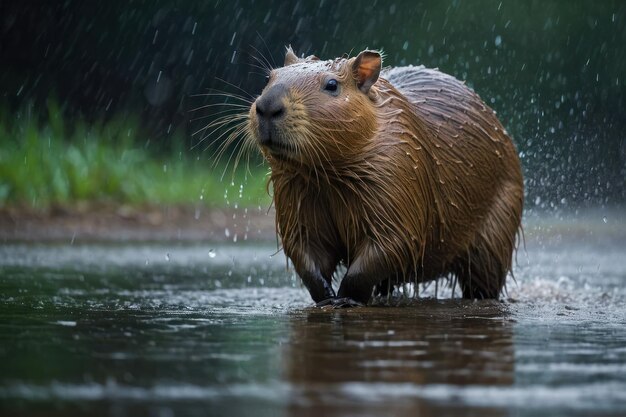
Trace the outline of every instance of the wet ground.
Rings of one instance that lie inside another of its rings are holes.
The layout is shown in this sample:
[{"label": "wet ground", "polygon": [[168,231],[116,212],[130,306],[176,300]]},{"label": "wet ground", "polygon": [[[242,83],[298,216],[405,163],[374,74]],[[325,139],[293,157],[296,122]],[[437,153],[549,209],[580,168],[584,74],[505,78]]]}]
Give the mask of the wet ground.
[{"label": "wet ground", "polygon": [[450,288],[421,287],[417,298],[410,291],[391,306],[379,306],[342,310],[312,309],[311,302],[296,278],[286,271],[284,258],[271,243],[75,243],[0,243],[0,415],[13,416],[206,416],[308,416],[448,415],[503,416],[626,416],[626,236],[622,211],[607,216],[529,218],[526,250],[520,250],[515,275],[502,302],[471,302],[453,299]]}]

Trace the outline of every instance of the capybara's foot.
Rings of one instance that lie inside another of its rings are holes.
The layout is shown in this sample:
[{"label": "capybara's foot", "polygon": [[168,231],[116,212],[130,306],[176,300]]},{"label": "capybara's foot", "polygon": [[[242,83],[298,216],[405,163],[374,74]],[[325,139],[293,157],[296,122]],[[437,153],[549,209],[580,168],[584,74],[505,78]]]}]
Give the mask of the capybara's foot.
[{"label": "capybara's foot", "polygon": [[365,305],[348,297],[343,297],[341,298],[335,297],[333,298],[329,298],[317,303],[315,307],[336,309],[343,308],[361,307]]}]

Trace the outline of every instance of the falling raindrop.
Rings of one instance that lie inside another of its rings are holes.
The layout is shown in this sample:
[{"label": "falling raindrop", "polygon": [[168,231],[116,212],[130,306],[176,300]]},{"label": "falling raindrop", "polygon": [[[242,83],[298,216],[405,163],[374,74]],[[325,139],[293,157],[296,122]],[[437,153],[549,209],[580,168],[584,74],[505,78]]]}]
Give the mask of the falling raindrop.
[{"label": "falling raindrop", "polygon": [[209,257],[211,258],[215,258],[216,256],[216,251],[214,249],[210,249],[208,253]]}]

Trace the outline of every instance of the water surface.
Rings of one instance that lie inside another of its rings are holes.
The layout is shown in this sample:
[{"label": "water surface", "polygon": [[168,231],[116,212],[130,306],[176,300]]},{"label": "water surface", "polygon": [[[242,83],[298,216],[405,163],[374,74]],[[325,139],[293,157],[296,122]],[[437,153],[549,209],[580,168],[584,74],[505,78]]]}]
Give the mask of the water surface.
[{"label": "water surface", "polygon": [[527,235],[526,250],[520,250],[514,281],[509,280],[507,296],[501,301],[470,302],[451,298],[450,288],[421,287],[419,297],[399,299],[394,305],[342,310],[316,310],[297,279],[286,270],[284,258],[272,244],[55,244],[5,243],[0,248],[0,414],[13,416],[50,415],[128,416],[221,415],[368,416],[383,415],[569,416],[626,414],[626,241],[619,225],[563,223],[554,220],[537,223]]}]

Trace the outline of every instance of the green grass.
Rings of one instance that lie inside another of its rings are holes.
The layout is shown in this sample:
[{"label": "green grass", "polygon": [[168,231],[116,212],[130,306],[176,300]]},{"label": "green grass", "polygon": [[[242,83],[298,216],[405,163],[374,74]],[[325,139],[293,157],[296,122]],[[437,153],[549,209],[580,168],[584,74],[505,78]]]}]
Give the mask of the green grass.
[{"label": "green grass", "polygon": [[4,111],[0,117],[0,206],[23,205],[39,208],[46,208],[52,205],[71,205],[81,202],[101,202],[125,204],[204,204],[217,207],[231,205],[254,207],[269,204],[265,185],[267,166],[254,167],[251,172],[241,169],[235,172],[222,166],[214,167],[209,153],[189,150],[189,140],[180,134],[171,136],[171,150],[166,152],[151,151],[140,145],[149,139],[141,136],[137,121],[117,119],[91,125],[79,120],[68,129],[59,109],[53,102],[49,107],[47,118],[28,117],[28,112],[21,112],[10,120]]}]

